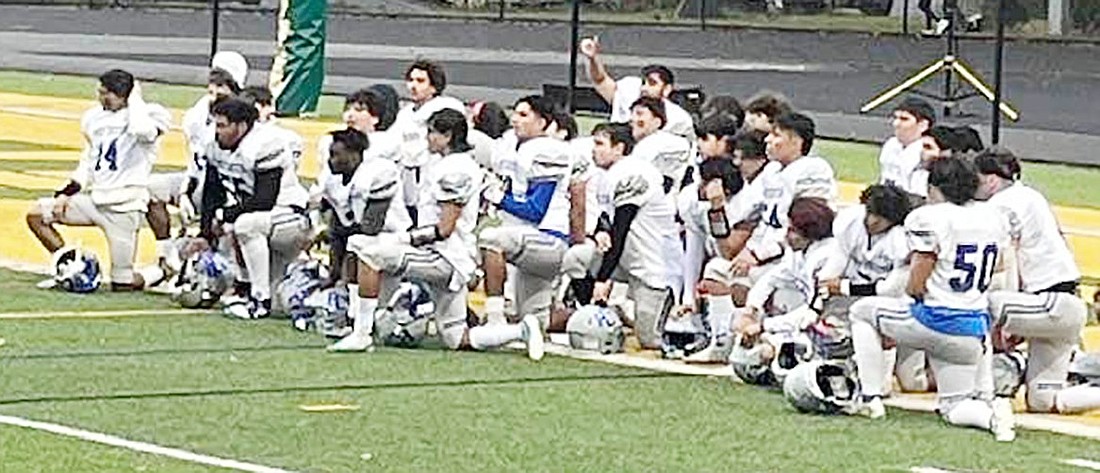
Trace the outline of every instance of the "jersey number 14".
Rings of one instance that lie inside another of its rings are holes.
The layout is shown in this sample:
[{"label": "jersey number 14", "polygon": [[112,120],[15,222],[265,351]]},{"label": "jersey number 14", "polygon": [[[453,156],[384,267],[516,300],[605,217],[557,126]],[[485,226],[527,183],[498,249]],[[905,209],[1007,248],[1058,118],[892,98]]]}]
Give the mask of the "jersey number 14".
[{"label": "jersey number 14", "polygon": [[975,244],[961,244],[956,247],[955,261],[954,268],[962,272],[962,276],[956,276],[949,281],[951,288],[957,292],[967,292],[974,286],[976,278],[978,290],[982,292],[987,291],[996,268],[998,253],[998,246],[991,242],[979,250],[979,246]]}]

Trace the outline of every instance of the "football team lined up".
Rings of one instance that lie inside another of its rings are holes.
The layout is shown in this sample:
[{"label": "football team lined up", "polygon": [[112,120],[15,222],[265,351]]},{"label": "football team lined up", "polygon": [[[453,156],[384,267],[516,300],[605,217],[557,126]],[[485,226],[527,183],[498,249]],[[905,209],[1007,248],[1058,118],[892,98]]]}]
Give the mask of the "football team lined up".
[{"label": "football team lined up", "polygon": [[[413,348],[433,332],[448,349],[485,350],[519,342],[533,361],[543,358],[548,332],[567,332],[572,347],[610,353],[624,350],[628,331],[641,347],[686,362],[729,363],[736,377],[748,383],[780,387],[799,410],[884,417],[883,397],[895,390],[937,392],[940,414],[951,424],[989,430],[1001,442],[1015,439],[1011,398],[1024,384],[1029,412],[1073,413],[1100,407],[1100,362],[1077,350],[1088,307],[1076,294],[1080,274],[1046,198],[1020,181],[1020,161],[1006,149],[985,149],[974,129],[936,125],[934,109],[921,99],[905,99],[893,111],[894,136],[881,147],[879,181],[865,188],[857,205],[840,205],[833,167],[814,153],[815,123],[776,94],[763,93],[742,107],[733,97],[715,97],[693,113],[671,100],[674,73],[664,66],[645,66],[640,76],[615,79],[608,74],[594,38],[581,45],[595,90],[611,104],[612,118],[582,138],[572,117],[543,95],[520,98],[508,113],[495,103],[465,103],[445,94],[447,79],[441,65],[420,59],[404,70],[409,102],[402,107],[393,88],[375,85],[347,95],[343,116],[346,126],[319,139],[320,175],[308,188],[297,177],[304,140],[275,121],[271,92],[261,87],[243,88],[248,65],[240,54],[224,51],[214,57],[206,94],[185,114],[183,126],[191,158],[184,173],[153,173],[157,140],[169,129],[171,117],[162,106],[145,103],[133,75],[116,69],[99,76],[98,103],[80,122],[88,144],[70,183],[27,213],[27,224],[54,258],[55,276],[41,285],[84,293],[100,286],[95,257],[66,245],[53,225],[97,225],[109,240],[112,291],[165,286],[188,308],[222,304],[226,313],[246,320],[286,314],[300,330],[316,329],[337,340],[329,351],[370,351],[376,343]],[[134,269],[137,235],[143,215],[156,238],[158,265]],[[482,289],[485,296],[483,315],[468,309],[468,294]],[[173,237],[167,206],[176,207],[184,228]],[[325,265],[311,256],[326,248]]]}]

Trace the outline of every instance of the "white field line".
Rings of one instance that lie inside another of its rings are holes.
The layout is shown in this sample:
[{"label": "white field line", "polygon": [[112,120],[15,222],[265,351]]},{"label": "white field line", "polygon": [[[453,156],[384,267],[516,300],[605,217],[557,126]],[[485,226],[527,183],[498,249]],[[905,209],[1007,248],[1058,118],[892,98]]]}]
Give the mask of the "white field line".
[{"label": "white field line", "polygon": [[1100,462],[1088,460],[1080,459],[1071,459],[1069,460],[1062,460],[1061,463],[1069,465],[1093,470],[1100,471]]},{"label": "white field line", "polygon": [[151,454],[199,464],[252,473],[294,473],[288,470],[190,452],[184,450],[124,439],[116,436],[79,429],[57,424],[35,421],[14,416],[0,415],[0,424],[22,427],[42,431],[95,443]]},{"label": "white field line", "polygon": [[932,467],[913,467],[908,471],[911,473],[954,473],[953,471]]},{"label": "white field line", "polygon": [[0,320],[54,319],[59,318],[105,318],[147,316],[188,315],[209,315],[211,311],[185,309],[170,309],[138,310],[80,311],[44,312],[16,312],[0,313]]}]

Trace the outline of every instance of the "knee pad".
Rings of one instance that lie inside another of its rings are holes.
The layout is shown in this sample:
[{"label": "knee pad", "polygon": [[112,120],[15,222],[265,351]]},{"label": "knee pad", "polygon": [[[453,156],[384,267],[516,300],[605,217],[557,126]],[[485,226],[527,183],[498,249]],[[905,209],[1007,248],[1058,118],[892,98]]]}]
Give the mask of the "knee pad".
[{"label": "knee pad", "polygon": [[1055,401],[1058,393],[1066,387],[1066,381],[1038,380],[1033,380],[1027,383],[1026,399],[1029,412],[1042,413],[1049,413],[1055,411]]},{"label": "knee pad", "polygon": [[502,227],[484,228],[477,237],[477,245],[479,249],[493,251],[503,253],[507,252],[507,245],[509,237],[507,229]]}]

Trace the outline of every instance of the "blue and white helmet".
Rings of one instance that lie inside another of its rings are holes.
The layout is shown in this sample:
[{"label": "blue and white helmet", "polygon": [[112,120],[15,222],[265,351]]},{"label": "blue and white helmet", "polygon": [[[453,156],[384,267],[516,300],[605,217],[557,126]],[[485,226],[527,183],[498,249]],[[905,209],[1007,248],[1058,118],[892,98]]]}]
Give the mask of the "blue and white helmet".
[{"label": "blue and white helmet", "polygon": [[330,338],[341,338],[351,333],[351,326],[348,312],[350,303],[348,288],[341,286],[313,291],[304,301],[304,305],[309,312],[305,327],[299,326],[299,322],[295,321],[295,327],[301,330],[306,330],[311,326],[315,328],[323,335]]},{"label": "blue and white helmet", "polygon": [[231,287],[234,277],[234,266],[225,256],[211,249],[207,249],[196,254],[185,260],[176,282],[178,291],[173,297],[185,308],[212,308],[224,293]]},{"label": "blue and white helmet", "polygon": [[56,286],[68,292],[81,293],[90,293],[98,289],[101,283],[101,272],[98,260],[94,254],[76,247],[65,247],[54,252],[52,264],[53,275]]},{"label": "blue and white helmet", "polygon": [[420,281],[406,280],[401,283],[391,298],[386,308],[376,313],[374,327],[374,335],[377,341],[387,346],[406,348],[414,348],[420,345],[428,332],[428,322],[436,310],[433,296],[428,286]]},{"label": "blue and white helmet", "polygon": [[1070,365],[1069,372],[1070,381],[1075,384],[1090,384],[1100,386],[1100,353],[1095,353],[1076,352]]},{"label": "blue and white helmet", "polygon": [[587,305],[578,309],[571,314],[566,325],[570,346],[575,349],[596,351],[602,354],[609,354],[622,352],[625,339],[624,328],[621,318],[616,310],[608,307],[595,305]]},{"label": "blue and white helmet", "polygon": [[1027,361],[1026,356],[1021,352],[1013,350],[994,354],[992,360],[992,371],[994,383],[994,392],[997,396],[1008,397],[1014,397],[1021,386],[1023,385]]},{"label": "blue and white helmet", "polygon": [[851,372],[841,364],[819,360],[812,360],[798,365],[788,371],[782,385],[785,398],[800,412],[828,414],[852,413],[857,406],[859,398],[858,384]]},{"label": "blue and white helmet", "polygon": [[[287,273],[276,287],[274,300],[277,310],[288,315],[296,329],[303,331],[313,329],[315,320],[313,311],[306,305],[306,300],[320,288],[323,282],[329,278],[329,273],[326,267],[318,260],[311,259],[293,263],[287,269]],[[346,314],[346,303],[344,311]]]}]

